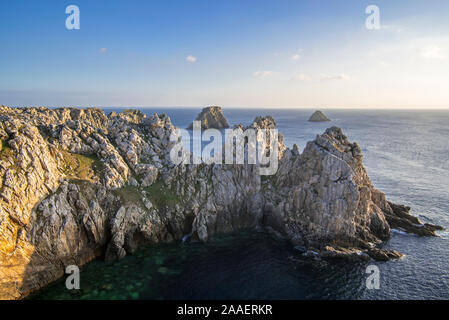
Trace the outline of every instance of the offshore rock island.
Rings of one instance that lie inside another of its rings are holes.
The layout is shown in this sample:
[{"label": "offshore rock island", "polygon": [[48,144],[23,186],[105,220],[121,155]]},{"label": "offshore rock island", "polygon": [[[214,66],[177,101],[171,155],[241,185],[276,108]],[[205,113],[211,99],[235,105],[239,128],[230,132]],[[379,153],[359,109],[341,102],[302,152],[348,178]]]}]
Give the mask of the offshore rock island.
[{"label": "offshore rock island", "polygon": [[311,122],[323,122],[332,121],[321,111],[317,110],[311,115],[308,121]]},{"label": "offshore rock island", "polygon": [[[258,165],[224,165],[210,164],[174,165],[170,160],[170,151],[174,144],[169,136],[178,131],[166,114],[148,116],[134,109],[107,115],[101,109],[49,108],[12,108],[0,106],[0,299],[19,299],[63,276],[66,265],[82,265],[98,257],[111,261],[120,259],[145,244],[180,241],[187,236],[193,240],[206,241],[215,234],[262,227],[279,236],[289,239],[298,249],[298,254],[331,259],[370,260],[386,260],[402,257],[400,252],[382,249],[382,241],[389,239],[391,227],[424,236],[433,236],[440,227],[422,223],[409,213],[410,208],[388,202],[384,194],[373,186],[363,165],[361,149],[357,143],[351,143],[339,128],[331,127],[311,141],[301,153],[296,145],[292,149],[286,148],[279,134],[279,168],[274,176],[259,176]],[[269,116],[256,118],[250,126],[256,130],[276,127],[275,120]]]},{"label": "offshore rock island", "polygon": [[[222,129],[229,128],[229,125],[227,121],[222,112],[222,108],[217,106],[212,106],[203,108],[201,112],[197,115],[196,121],[200,121],[201,125],[201,129],[207,129],[211,128],[218,129]],[[191,123],[187,129],[193,129],[193,123]]]}]

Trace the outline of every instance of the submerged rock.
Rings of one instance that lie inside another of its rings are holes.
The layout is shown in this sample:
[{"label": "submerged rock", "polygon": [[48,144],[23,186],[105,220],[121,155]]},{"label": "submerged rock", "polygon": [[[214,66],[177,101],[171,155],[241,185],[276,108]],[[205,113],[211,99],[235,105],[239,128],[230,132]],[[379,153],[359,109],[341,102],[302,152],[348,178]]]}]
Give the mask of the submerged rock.
[{"label": "submerged rock", "polygon": [[322,111],[316,110],[311,116],[308,121],[311,122],[322,122],[331,121]]},{"label": "submerged rock", "polygon": [[[201,129],[207,129],[211,128],[220,129],[229,128],[229,124],[223,114],[221,107],[215,106],[211,106],[202,109],[201,113],[197,116],[196,121],[201,121]],[[187,129],[193,129],[193,123],[191,123]]]}]

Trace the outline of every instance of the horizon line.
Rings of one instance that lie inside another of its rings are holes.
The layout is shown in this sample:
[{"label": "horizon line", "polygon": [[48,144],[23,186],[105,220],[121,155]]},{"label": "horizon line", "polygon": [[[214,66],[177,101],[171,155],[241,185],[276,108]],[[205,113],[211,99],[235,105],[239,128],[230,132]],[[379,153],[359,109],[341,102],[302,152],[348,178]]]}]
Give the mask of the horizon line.
[{"label": "horizon line", "polygon": [[174,105],[156,106],[84,106],[80,105],[66,106],[43,105],[27,106],[10,106],[1,104],[1,106],[13,108],[40,108],[42,107],[51,109],[64,108],[75,108],[86,109],[90,108],[109,109],[153,109],[158,108],[177,109],[175,108],[184,109],[200,109],[211,106],[218,106],[224,109],[280,109],[299,110],[303,109],[308,110],[380,110],[426,110],[428,111],[433,110],[438,111],[449,110],[449,107],[343,107],[335,106],[337,107],[307,106],[237,106],[222,106],[214,104],[198,106],[178,106]]}]

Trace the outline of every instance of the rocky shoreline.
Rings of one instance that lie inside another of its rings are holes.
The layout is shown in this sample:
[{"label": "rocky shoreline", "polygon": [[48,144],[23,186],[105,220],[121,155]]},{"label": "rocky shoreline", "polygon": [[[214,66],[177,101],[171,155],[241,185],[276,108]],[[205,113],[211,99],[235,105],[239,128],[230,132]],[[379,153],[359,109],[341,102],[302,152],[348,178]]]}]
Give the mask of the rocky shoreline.
[{"label": "rocky shoreline", "polygon": [[[363,165],[361,150],[357,143],[351,143],[338,127],[331,127],[308,144],[301,154],[296,145],[291,150],[285,147],[279,134],[279,168],[274,176],[260,177],[257,165],[223,165],[209,164],[173,165],[169,156],[174,143],[169,138],[177,129],[165,114],[148,116],[134,109],[107,115],[101,109],[49,108],[12,108],[0,106],[0,299],[19,299],[63,276],[66,265],[82,265],[98,257],[111,261],[122,258],[144,244],[179,241],[188,235],[194,240],[205,241],[215,234],[262,227],[291,240],[301,254],[317,256],[328,259],[375,260],[383,261],[401,257],[399,252],[382,249],[382,242],[389,238],[391,227],[425,236],[433,236],[440,227],[422,223],[409,213],[410,208],[388,202],[384,194],[373,186]],[[276,127],[272,117],[258,117],[250,126],[257,130]]]}]

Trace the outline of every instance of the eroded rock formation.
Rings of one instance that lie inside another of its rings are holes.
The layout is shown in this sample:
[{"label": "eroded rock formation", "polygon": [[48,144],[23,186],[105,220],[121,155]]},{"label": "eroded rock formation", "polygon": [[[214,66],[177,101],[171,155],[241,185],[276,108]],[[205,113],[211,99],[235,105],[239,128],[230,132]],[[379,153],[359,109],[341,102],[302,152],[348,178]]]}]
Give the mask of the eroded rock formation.
[{"label": "eroded rock formation", "polygon": [[[229,124],[223,114],[221,107],[215,106],[211,106],[209,107],[203,108],[201,112],[197,115],[196,121],[201,121],[201,129],[207,129],[211,128],[220,129],[229,128]],[[193,123],[191,123],[187,129],[193,129]]]},{"label": "eroded rock formation", "polygon": [[308,121],[311,122],[322,122],[331,121],[322,111],[316,110],[311,116]]},{"label": "eroded rock formation", "polygon": [[[435,235],[436,226],[422,224],[408,213],[409,208],[389,203],[383,193],[374,188],[363,166],[360,146],[347,140],[339,128],[333,127],[308,144],[301,154],[296,146],[291,150],[285,147],[279,135],[279,169],[275,175],[262,177],[258,174],[258,165],[227,165],[207,164],[173,165],[169,155],[174,142],[170,141],[170,134],[179,132],[165,114],[147,116],[134,109],[106,116],[100,109],[78,109],[16,108],[0,107],[0,264],[0,299],[17,299],[61,277],[67,265],[74,264],[80,266],[101,255],[111,262],[135,251],[140,244],[177,241],[188,235],[193,239],[204,241],[215,234],[248,228],[265,227],[280,236],[289,238],[306,255],[318,255],[324,258],[375,259],[382,260],[401,257],[398,252],[381,249],[380,243],[389,237],[391,226],[422,235]],[[275,128],[275,122],[272,117],[257,117],[249,127],[260,129]]]}]

